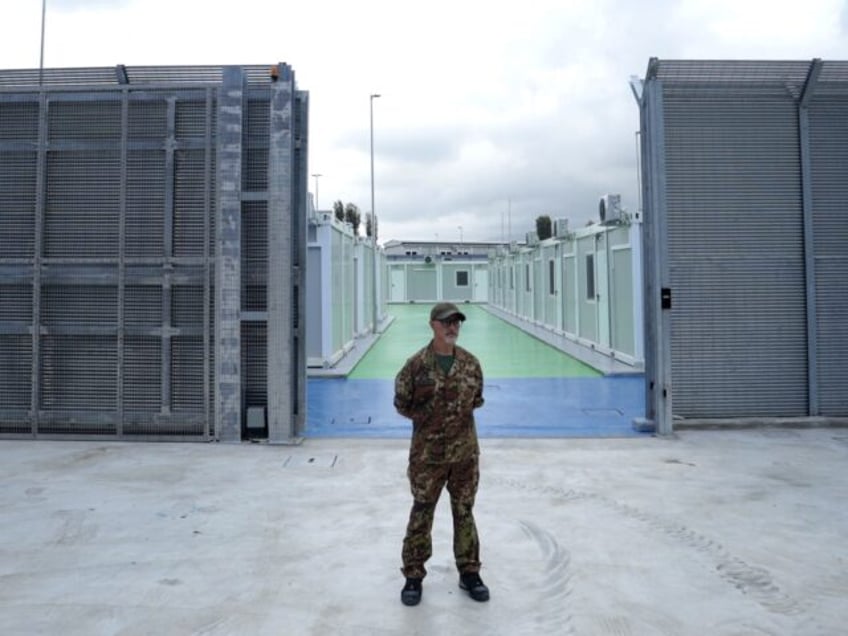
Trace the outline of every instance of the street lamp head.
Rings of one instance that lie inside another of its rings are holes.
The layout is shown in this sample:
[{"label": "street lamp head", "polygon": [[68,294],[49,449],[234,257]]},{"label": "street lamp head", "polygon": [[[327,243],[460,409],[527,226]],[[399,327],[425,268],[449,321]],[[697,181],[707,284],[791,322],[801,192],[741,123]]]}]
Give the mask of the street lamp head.
[{"label": "street lamp head", "polygon": [[371,94],[370,97],[372,99],[381,97],[381,95],[379,94]]}]

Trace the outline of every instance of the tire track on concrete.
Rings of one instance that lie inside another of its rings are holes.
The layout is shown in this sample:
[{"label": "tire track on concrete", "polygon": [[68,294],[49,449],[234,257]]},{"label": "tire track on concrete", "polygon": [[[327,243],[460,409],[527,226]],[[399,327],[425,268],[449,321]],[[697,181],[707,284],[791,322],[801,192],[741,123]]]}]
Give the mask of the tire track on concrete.
[{"label": "tire track on concrete", "polygon": [[544,576],[542,580],[542,588],[539,598],[539,606],[545,608],[534,613],[534,628],[540,633],[574,634],[571,614],[568,609],[567,600],[571,593],[570,581],[571,577],[570,570],[571,556],[569,551],[561,546],[552,534],[529,522],[520,521],[521,528],[527,536],[537,543],[544,560]]},{"label": "tire track on concrete", "polygon": [[613,511],[622,516],[635,520],[689,548],[699,552],[715,564],[715,570],[720,578],[769,612],[795,618],[797,622],[798,633],[826,635],[826,631],[807,611],[803,604],[782,590],[767,569],[753,566],[731,553],[720,543],[683,525],[663,518],[635,507],[597,494],[549,486],[534,486],[517,480],[503,479],[494,476],[487,479],[492,483],[533,494],[552,496],[565,501],[589,501]]}]

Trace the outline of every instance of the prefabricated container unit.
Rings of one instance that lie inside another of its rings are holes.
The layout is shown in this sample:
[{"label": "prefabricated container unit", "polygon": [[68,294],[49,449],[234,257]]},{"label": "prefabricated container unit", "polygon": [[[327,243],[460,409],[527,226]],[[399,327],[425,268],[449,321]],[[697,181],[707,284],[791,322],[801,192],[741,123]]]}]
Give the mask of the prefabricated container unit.
[{"label": "prefabricated container unit", "polygon": [[379,247],[375,247],[370,237],[356,236],[351,225],[337,219],[331,212],[319,212],[310,217],[308,226],[307,259],[307,335],[306,352],[308,367],[331,368],[356,346],[356,339],[372,333],[381,323],[385,304],[382,297],[385,258]]},{"label": "prefabricated container unit", "polygon": [[485,303],[488,298],[489,289],[488,276],[488,263],[484,261],[445,260],[439,257],[433,257],[428,262],[421,258],[405,260],[396,258],[387,263],[387,278],[389,286],[388,302],[399,303],[434,303],[442,300],[458,303]]},{"label": "prefabricated container unit", "polygon": [[299,436],[305,417],[305,360],[303,344],[306,172],[308,94],[296,89],[292,68],[284,64],[269,66],[133,67],[0,71],[0,436],[7,438],[93,438],[237,441],[252,436],[283,443]]},{"label": "prefabricated container unit", "polygon": [[670,432],[673,419],[771,418],[848,415],[848,180],[848,62],[810,61],[683,61],[651,59],[644,82],[634,89],[640,104],[645,243],[647,416],[663,432]]},{"label": "prefabricated container unit", "polygon": [[641,331],[641,289],[642,275],[641,264],[640,221],[628,217],[601,224],[596,224],[544,240],[534,245],[492,251],[489,262],[490,305],[518,320],[518,324],[533,325],[637,368],[642,364]]}]

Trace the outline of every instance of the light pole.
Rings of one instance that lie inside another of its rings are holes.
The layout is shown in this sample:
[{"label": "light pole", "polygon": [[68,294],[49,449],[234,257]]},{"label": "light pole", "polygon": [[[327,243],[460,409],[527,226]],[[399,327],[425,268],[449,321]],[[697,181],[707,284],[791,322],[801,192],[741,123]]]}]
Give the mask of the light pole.
[{"label": "light pole", "polygon": [[463,242],[463,228],[460,224],[458,227],[460,238],[460,243],[462,246]]},{"label": "light pole", "polygon": [[373,322],[372,331],[375,335],[377,332],[378,319],[377,276],[377,245],[376,240],[377,220],[375,204],[374,183],[374,136],[373,132],[374,128],[373,105],[375,98],[379,98],[381,94],[371,94],[369,99],[370,111],[370,158],[371,184],[371,238],[373,253],[373,269],[372,318]]},{"label": "light pole", "polygon": [[318,196],[319,190],[319,183],[318,179],[323,175],[319,173],[316,173],[311,175],[315,180],[315,212],[318,213],[320,209],[319,206],[319,200]]},{"label": "light pole", "polygon": [[43,85],[44,50],[45,29],[46,9],[46,0],[43,0],[42,5],[41,33],[40,52],[39,79],[39,88]]}]

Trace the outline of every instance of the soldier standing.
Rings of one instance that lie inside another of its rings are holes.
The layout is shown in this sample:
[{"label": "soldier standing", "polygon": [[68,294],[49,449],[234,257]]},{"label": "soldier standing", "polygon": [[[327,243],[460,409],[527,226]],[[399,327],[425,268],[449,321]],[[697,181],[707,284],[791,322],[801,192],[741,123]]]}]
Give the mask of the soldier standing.
[{"label": "soldier standing", "polygon": [[400,597],[404,605],[418,605],[422,594],[422,581],[426,574],[425,563],[432,554],[432,527],[435,509],[442,490],[446,487],[450,496],[453,521],[453,546],[460,587],[476,601],[489,601],[489,590],[480,578],[479,541],[473,514],[473,508],[479,480],[479,448],[473,411],[483,405],[483,376],[481,367],[476,357],[456,344],[460,328],[466,317],[453,303],[438,303],[431,309],[429,324],[434,336],[429,344],[409,358],[396,377],[394,404],[400,414],[412,420],[413,428],[408,470],[413,502],[402,551],[403,573],[407,580]]}]

